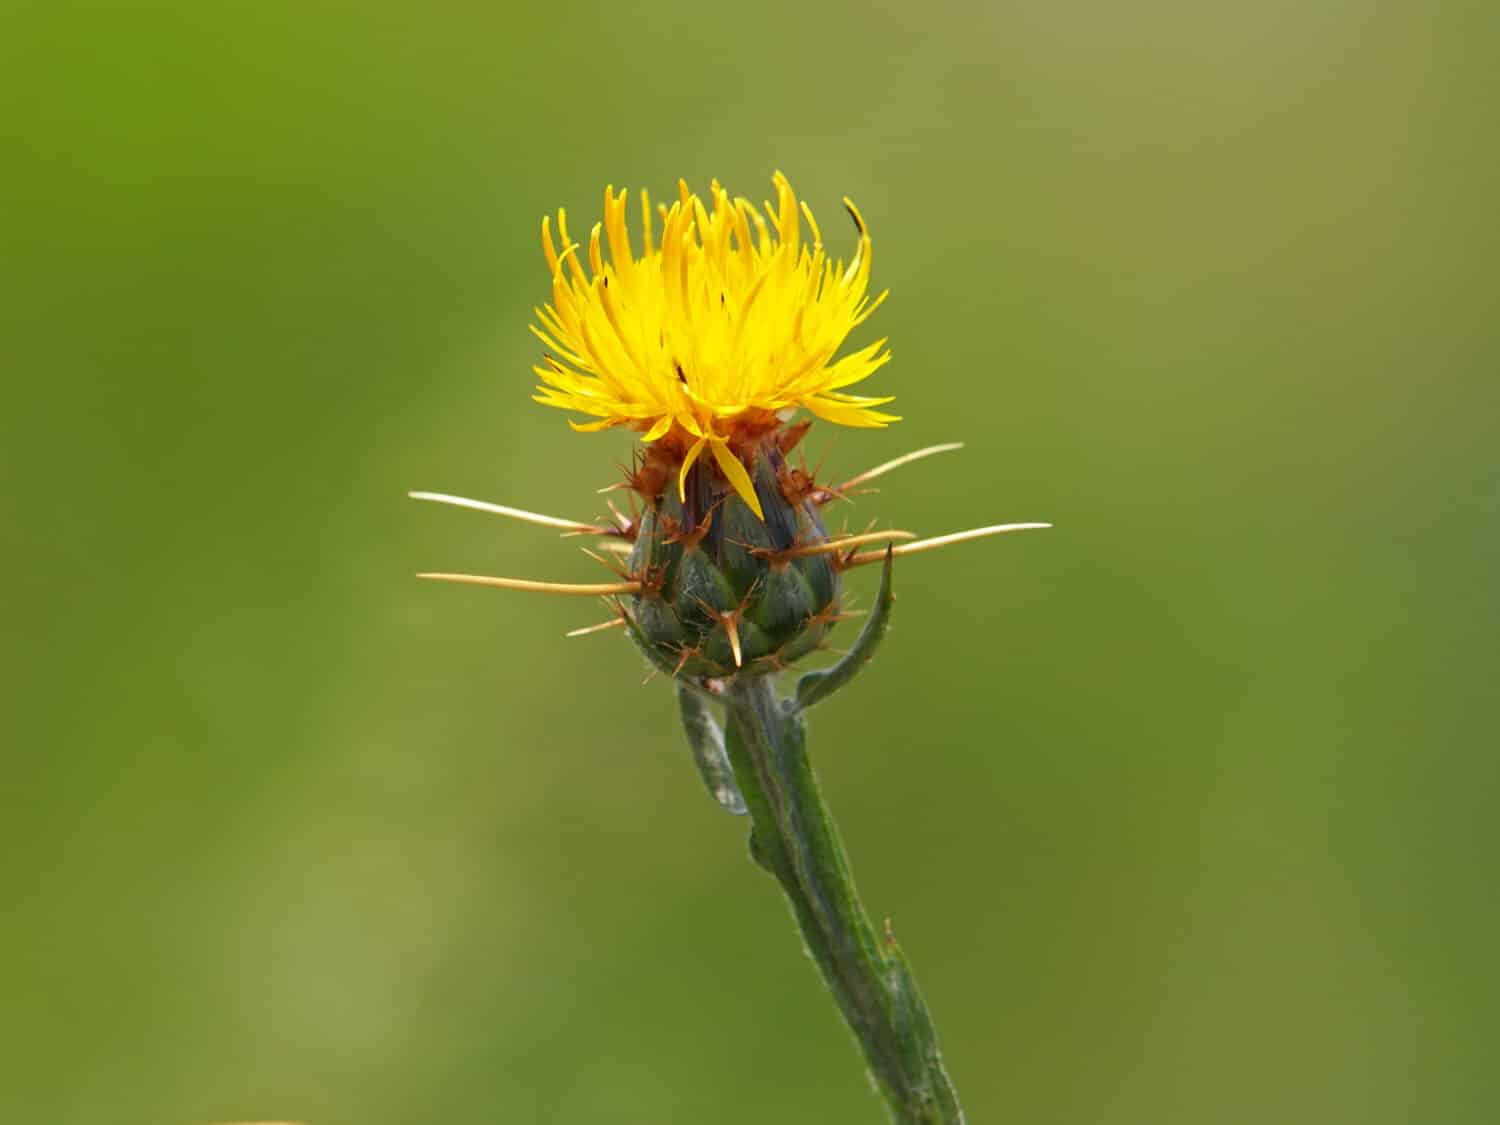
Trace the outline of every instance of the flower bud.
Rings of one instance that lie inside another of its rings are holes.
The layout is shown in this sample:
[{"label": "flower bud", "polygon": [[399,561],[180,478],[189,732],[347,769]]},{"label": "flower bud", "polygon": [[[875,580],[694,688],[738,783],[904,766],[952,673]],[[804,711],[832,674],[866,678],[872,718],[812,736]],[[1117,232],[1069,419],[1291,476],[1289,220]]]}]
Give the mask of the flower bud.
[{"label": "flower bud", "polygon": [[[834,555],[806,551],[829,541],[817,504],[809,496],[798,496],[777,441],[771,435],[755,447],[746,466],[763,514],[761,519],[712,462],[700,461],[688,471],[680,496],[675,478],[646,499],[629,570],[642,585],[629,607],[643,639],[663,661],[690,677],[719,678],[777,670],[790,664],[819,646],[838,615],[839,577]],[[641,474],[659,480],[662,474]]]}]

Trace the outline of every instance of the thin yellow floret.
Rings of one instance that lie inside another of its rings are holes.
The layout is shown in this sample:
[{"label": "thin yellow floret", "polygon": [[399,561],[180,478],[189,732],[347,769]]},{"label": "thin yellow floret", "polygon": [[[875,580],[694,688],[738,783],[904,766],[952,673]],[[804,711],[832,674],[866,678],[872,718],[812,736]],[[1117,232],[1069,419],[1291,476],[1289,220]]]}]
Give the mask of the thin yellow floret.
[{"label": "thin yellow floret", "polygon": [[[667,439],[683,452],[679,481],[707,450],[733,486],[759,512],[748,474],[730,444],[737,437],[764,431],[800,407],[827,421],[855,427],[880,427],[898,419],[875,408],[892,401],[847,392],[891,359],[884,339],[834,359],[845,340],[885,298],[868,296],[872,243],[857,209],[845,199],[860,239],[849,264],[826,255],[818,226],[806,204],[799,203],[784,175],[774,175],[777,200],[760,209],[745,198],[733,198],[715,181],[706,204],[679,181],[679,200],[658,209],[662,230],[655,239],[649,198],[641,192],[642,237],[639,257],[632,250],[625,217],[627,193],[604,189],[604,221],[594,226],[585,249],[570,239],[563,210],[557,215],[558,246],[548,218],[542,222],[542,248],[552,276],[552,302],[537,310],[533,330],[547,349],[535,400],[597,419],[573,428],[592,431],[622,425],[641,432],[646,443]],[[812,238],[804,239],[803,218]]]}]

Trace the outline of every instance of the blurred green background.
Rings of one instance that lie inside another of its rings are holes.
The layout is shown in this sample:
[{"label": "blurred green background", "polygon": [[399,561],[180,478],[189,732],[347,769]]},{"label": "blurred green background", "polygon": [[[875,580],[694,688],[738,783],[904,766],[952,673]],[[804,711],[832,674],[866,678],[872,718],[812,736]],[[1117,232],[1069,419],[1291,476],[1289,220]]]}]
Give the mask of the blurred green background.
[{"label": "blurred green background", "polygon": [[1057,528],[903,563],[896,630],[866,679],[814,717],[814,753],[872,912],[893,918],[934,1010],[957,1084],[976,1123],[1490,1122],[1500,1118],[1495,673],[1497,650],[1497,14],[1493,4],[960,3],[720,6],[270,3],[11,6],[2,42],[3,410],[3,928],[0,939],[0,1120],[87,1125],[283,1118],[322,1125],[434,1122],[864,1122],[882,1114],[771,883],[745,860],[744,829],[706,799],[674,724],[670,694],[616,634],[564,641],[597,606],[414,582],[420,568],[586,579],[594,566],[546,531],[405,500],[421,487],[588,518],[629,444],[569,433],[562,415],[530,404],[530,307],[547,294],[537,221],[557,205],[593,217],[606,182],[668,193],[679,175],[757,196],[781,167],[847,253],[838,197],[854,195],[870,222],[896,362],[872,381],[908,420],[882,433],[815,431],[809,448],[840,474],[943,439],[968,448],[892,475],[850,515],[934,533],[1000,520],[1051,519]]}]

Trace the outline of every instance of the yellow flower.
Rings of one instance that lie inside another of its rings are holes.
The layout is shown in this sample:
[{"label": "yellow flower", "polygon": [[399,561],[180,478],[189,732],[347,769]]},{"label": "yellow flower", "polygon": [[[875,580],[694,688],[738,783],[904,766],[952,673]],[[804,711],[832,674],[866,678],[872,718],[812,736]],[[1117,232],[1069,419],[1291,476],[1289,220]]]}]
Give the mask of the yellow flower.
[{"label": "yellow flower", "polygon": [[[663,227],[659,246],[654,243],[650,199],[641,192],[643,233],[640,257],[632,251],[625,219],[627,193],[604,189],[604,220],[591,230],[586,271],[579,246],[569,239],[564,211],[557,214],[561,250],[554,242],[549,219],[542,222],[542,247],[552,275],[552,303],[537,310],[533,330],[547,348],[535,401],[594,417],[594,423],[569,423],[582,432],[624,425],[669,452],[683,490],[688,471],[707,448],[734,489],[759,516],[762,511],[742,459],[799,407],[826,421],[857,427],[880,427],[898,419],[874,409],[890,401],[846,392],[891,359],[884,339],[834,359],[846,338],[886,297],[868,297],[872,242],[855,206],[845,199],[858,231],[859,244],[848,266],[827,256],[812,211],[798,201],[784,175],[774,175],[777,201],[761,210],[745,198],[732,198],[714,181],[707,205],[679,181],[679,200],[658,209]],[[811,244],[803,240],[802,218],[811,231]]]}]

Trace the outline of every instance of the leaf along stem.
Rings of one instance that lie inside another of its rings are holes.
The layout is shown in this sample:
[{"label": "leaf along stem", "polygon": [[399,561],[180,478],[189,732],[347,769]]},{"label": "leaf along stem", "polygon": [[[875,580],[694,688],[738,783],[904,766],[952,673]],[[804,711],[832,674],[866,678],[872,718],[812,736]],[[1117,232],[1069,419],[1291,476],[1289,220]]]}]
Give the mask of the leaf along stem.
[{"label": "leaf along stem", "polygon": [[684,730],[697,767],[708,791],[721,806],[733,815],[745,815],[748,810],[738,788],[725,750],[724,737],[704,696],[680,679],[676,683],[676,691]]},{"label": "leaf along stem", "polygon": [[788,705],[790,709],[803,710],[828,697],[851,681],[869,662],[889,629],[891,609],[893,604],[892,573],[893,546],[886,545],[880,583],[874,606],[853,646],[846,655],[831,667],[807,673],[800,678],[795,688],[794,699]]}]

